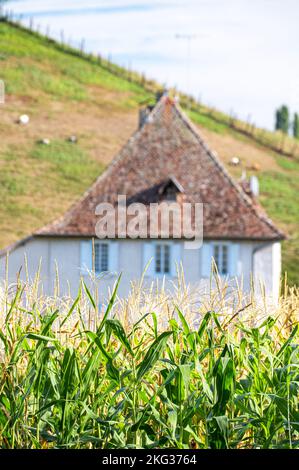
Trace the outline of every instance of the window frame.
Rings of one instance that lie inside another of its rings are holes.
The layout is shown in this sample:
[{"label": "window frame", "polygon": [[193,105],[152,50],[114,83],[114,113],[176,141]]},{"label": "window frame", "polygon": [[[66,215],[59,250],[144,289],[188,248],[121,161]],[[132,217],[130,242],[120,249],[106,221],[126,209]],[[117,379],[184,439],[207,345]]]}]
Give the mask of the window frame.
[{"label": "window frame", "polygon": [[[221,242],[216,242],[212,244],[212,258],[213,258],[216,265],[219,276],[224,277],[230,276],[230,258],[231,254],[230,251],[231,251],[229,242],[223,242],[219,241]],[[223,249],[225,248],[225,256],[226,272],[223,272],[224,257],[223,259],[224,252]],[[216,259],[215,252],[216,249],[218,249],[218,256],[219,260]]]},{"label": "window frame", "polygon": [[[171,277],[172,275],[172,243],[163,241],[159,241],[154,244],[154,254],[153,252],[154,258],[154,273],[153,273],[155,277],[165,277],[163,276]],[[160,267],[164,269],[160,271],[157,271],[157,249],[160,248]],[[168,266],[168,270],[169,271],[165,272],[165,249],[169,250],[168,251],[168,258],[167,262]]]},{"label": "window frame", "polygon": [[[105,273],[109,272],[109,268],[110,262],[109,258],[110,256],[110,245],[108,241],[99,241],[95,242],[94,247],[94,252],[95,250],[94,257],[94,270],[96,274]],[[103,252],[100,256],[100,264],[101,265],[97,266],[97,258],[96,249],[98,249],[102,246],[103,246],[107,247],[107,251],[106,258],[107,256],[106,265],[107,269],[102,269],[103,265],[103,261],[102,256],[103,258]]]}]

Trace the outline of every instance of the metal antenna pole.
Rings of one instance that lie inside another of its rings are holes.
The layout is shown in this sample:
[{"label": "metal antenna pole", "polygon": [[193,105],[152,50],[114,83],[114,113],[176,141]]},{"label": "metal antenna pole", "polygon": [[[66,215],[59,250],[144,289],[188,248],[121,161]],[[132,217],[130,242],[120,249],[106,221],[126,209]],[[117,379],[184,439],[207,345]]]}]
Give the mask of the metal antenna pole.
[{"label": "metal antenna pole", "polygon": [[189,82],[190,72],[191,52],[191,41],[197,38],[197,35],[193,34],[177,34],[176,33],[175,38],[181,40],[186,40],[187,42],[187,46],[186,63],[185,67],[186,77],[186,85],[188,92],[187,92],[189,95]]}]

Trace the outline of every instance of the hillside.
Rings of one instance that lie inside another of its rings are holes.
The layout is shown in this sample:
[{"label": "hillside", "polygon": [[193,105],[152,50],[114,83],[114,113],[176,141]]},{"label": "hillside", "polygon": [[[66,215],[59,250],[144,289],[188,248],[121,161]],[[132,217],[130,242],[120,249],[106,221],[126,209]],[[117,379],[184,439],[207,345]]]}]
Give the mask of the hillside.
[{"label": "hillside", "polygon": [[[136,128],[139,105],[153,98],[154,84],[151,90],[141,79],[139,84],[119,68],[108,67],[106,62],[83,57],[44,38],[4,22],[0,22],[0,78],[6,83],[6,104],[0,106],[0,195],[2,203],[0,209],[0,247],[7,245],[63,213],[70,205],[95,179]],[[261,191],[260,200],[270,215],[280,227],[288,232],[289,238],[283,245],[283,267],[292,283],[299,283],[299,157],[286,156],[288,152],[277,152],[260,143],[262,131],[256,131],[256,139],[229,125],[229,116],[219,120],[220,113],[211,113],[203,106],[195,108],[192,103],[187,106],[187,111],[211,147],[227,166],[232,156],[239,156],[243,166],[227,168],[238,179],[245,168],[248,175],[256,173],[260,181]],[[25,113],[30,116],[30,124],[23,126],[17,123],[18,116]],[[76,144],[68,142],[70,135],[76,135],[79,140]],[[43,145],[38,142],[45,138],[50,139],[50,145]],[[273,133],[273,142],[280,137]],[[296,149],[295,142],[291,143]]]}]

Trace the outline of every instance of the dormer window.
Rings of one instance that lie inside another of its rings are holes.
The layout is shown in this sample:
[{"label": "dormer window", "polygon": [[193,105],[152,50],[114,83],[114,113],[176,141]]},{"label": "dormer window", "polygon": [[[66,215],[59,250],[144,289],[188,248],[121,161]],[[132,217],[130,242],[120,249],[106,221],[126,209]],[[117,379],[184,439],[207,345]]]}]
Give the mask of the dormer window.
[{"label": "dormer window", "polygon": [[184,189],[174,177],[170,177],[169,179],[162,183],[159,189],[160,198],[167,201],[176,201],[178,193],[183,193]]},{"label": "dormer window", "polygon": [[165,200],[170,201],[176,201],[177,197],[177,192],[176,188],[172,186],[168,186],[164,192]]}]

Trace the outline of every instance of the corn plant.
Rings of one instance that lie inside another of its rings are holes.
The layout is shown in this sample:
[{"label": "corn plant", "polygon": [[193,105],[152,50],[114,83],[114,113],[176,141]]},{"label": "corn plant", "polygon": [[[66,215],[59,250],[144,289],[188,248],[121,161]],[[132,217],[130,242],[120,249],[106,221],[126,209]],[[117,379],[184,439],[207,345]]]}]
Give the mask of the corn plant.
[{"label": "corn plant", "polygon": [[[251,321],[246,313],[234,312],[223,314],[223,304],[220,309],[195,312],[192,320],[187,312],[187,295],[179,306],[175,298],[171,299],[162,315],[153,309],[142,313],[136,309],[134,321],[124,321],[125,315],[122,305],[117,299],[117,285],[104,312],[98,312],[97,302],[83,281],[78,297],[67,309],[61,300],[40,305],[37,290],[31,300],[20,282],[11,293],[6,289],[1,305],[0,320],[0,447],[5,448],[209,448],[215,449],[234,448],[296,448],[299,444],[299,415],[298,406],[299,368],[298,323],[296,319],[299,295],[285,296],[281,309],[260,320]],[[88,303],[88,313],[83,311]]]}]

